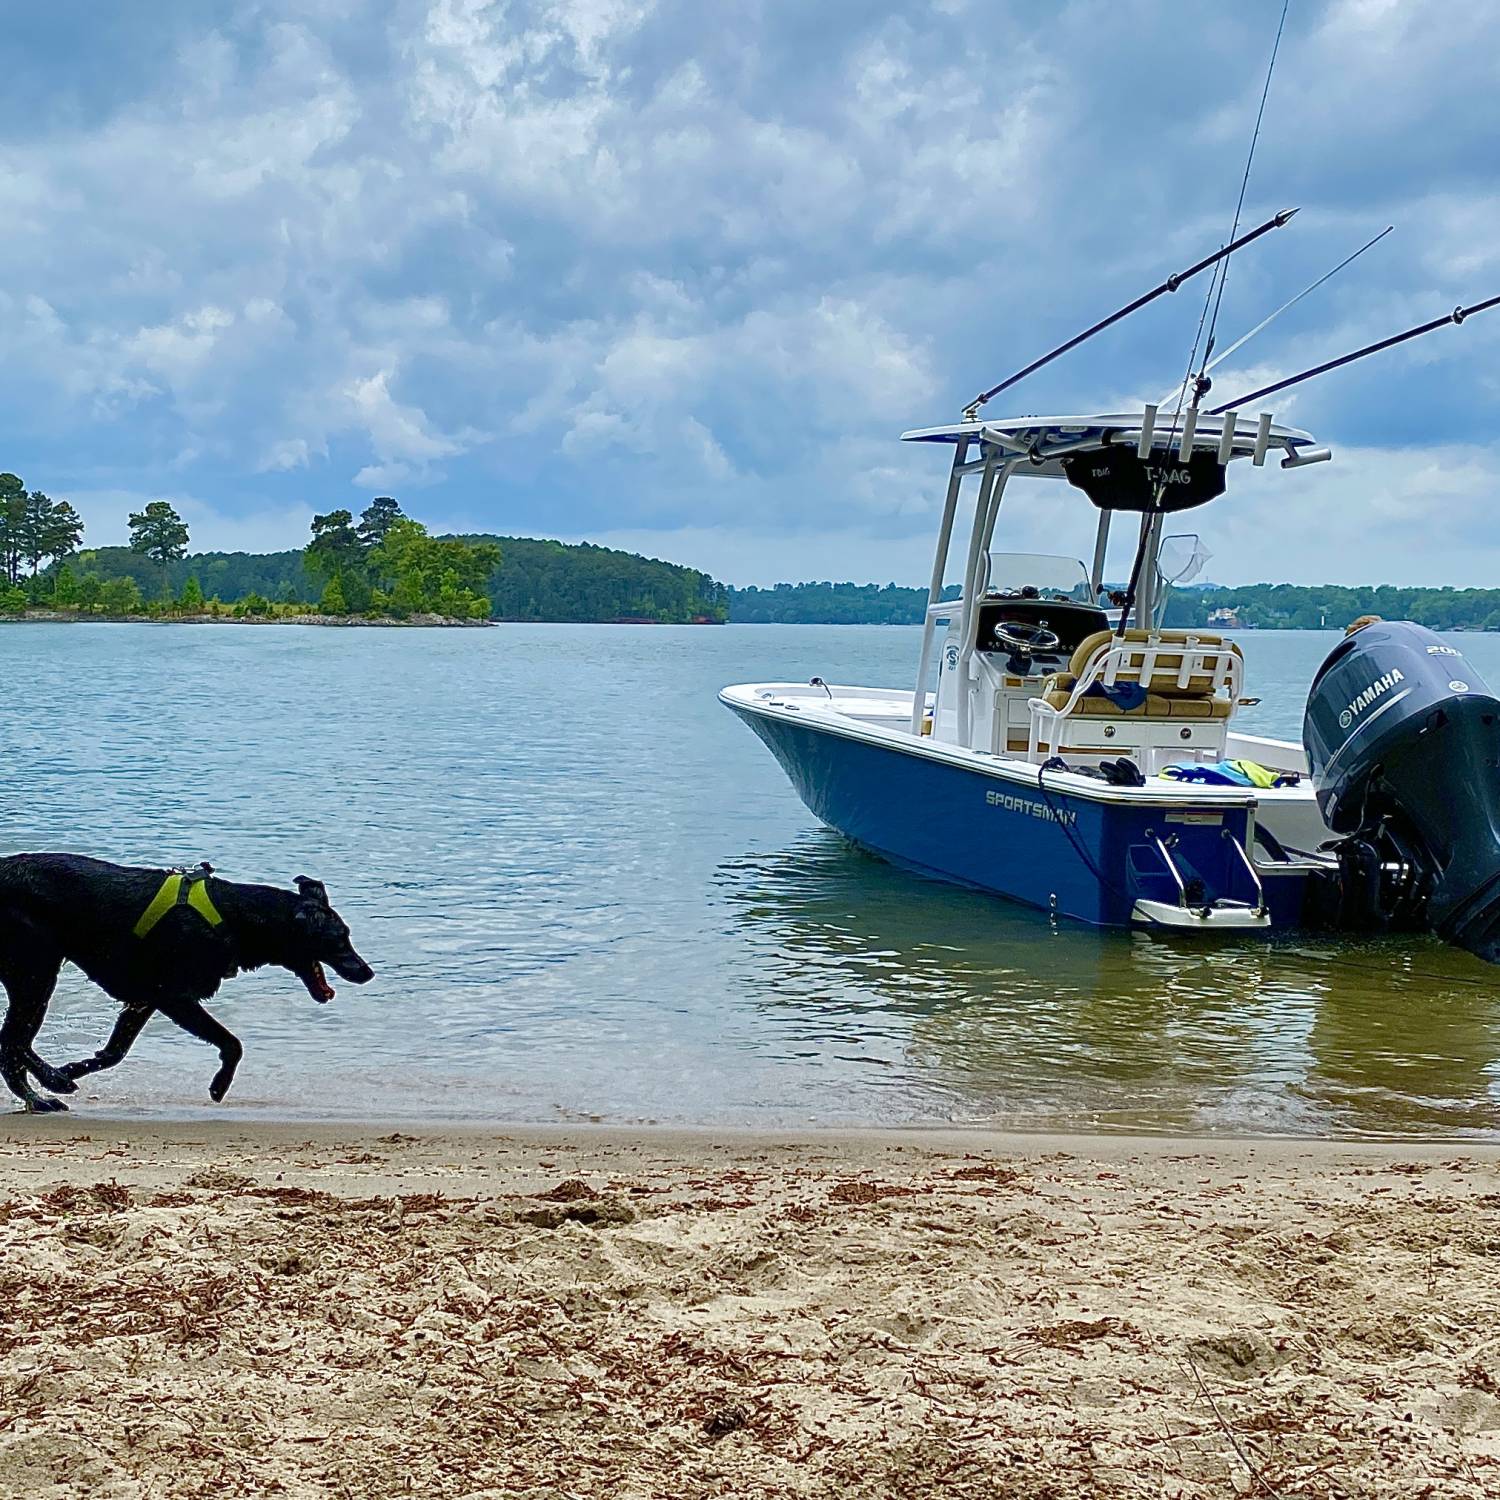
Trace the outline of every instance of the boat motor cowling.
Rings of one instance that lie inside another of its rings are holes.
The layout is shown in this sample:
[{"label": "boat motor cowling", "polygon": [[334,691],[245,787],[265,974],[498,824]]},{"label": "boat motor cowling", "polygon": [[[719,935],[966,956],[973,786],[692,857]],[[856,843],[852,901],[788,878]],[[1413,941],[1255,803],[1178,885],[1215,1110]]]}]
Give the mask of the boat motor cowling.
[{"label": "boat motor cowling", "polygon": [[1493,962],[1500,961],[1500,704],[1461,650],[1415,623],[1374,621],[1352,632],[1329,654],[1312,683],[1302,733],[1320,809],[1327,826],[1339,836],[1340,914],[1345,925],[1397,925],[1427,928]]}]

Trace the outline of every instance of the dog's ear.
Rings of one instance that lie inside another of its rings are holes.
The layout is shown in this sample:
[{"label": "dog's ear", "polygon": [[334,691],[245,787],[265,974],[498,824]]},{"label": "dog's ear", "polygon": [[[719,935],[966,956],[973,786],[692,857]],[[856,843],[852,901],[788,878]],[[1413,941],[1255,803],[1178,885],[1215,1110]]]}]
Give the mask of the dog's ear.
[{"label": "dog's ear", "polygon": [[330,905],[325,887],[322,882],[307,876],[297,876],[295,882],[300,896],[326,908]]}]

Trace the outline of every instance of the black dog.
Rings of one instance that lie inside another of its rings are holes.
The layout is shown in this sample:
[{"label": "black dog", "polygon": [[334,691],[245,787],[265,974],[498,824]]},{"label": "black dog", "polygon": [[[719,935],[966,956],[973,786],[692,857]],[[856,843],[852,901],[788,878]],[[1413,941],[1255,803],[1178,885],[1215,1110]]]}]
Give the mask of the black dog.
[{"label": "black dog", "polygon": [[[243,1051],[241,1043],[201,1006],[228,977],[269,964],[295,973],[319,1004],[333,998],[323,963],[354,984],[367,983],[374,972],[351,946],[349,928],[331,907],[322,883],[299,876],[295,893],[267,886],[233,883],[212,876],[208,865],[191,872],[123,867],[75,854],[39,853],[0,858],[0,980],[9,1002],[0,1033],[0,1078],[33,1111],[63,1110],[63,1102],[36,1094],[26,1074],[53,1093],[74,1092],[76,1079],[121,1061],[155,1010],[190,1033],[217,1047],[222,1062],[208,1089],[216,1103],[226,1094]],[[71,961],[124,1007],[107,1043],[91,1058],[56,1068],[40,1059],[32,1048],[64,961]]]}]

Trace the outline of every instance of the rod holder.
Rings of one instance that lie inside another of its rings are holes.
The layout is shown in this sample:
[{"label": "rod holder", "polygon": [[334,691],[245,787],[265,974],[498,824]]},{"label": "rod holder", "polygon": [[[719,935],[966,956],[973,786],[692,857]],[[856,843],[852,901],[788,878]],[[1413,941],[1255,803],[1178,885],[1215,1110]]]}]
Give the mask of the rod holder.
[{"label": "rod holder", "polygon": [[1254,466],[1259,467],[1264,465],[1270,439],[1273,414],[1268,412],[1260,413],[1252,461]]},{"label": "rod holder", "polygon": [[1151,452],[1155,421],[1158,411],[1157,404],[1147,404],[1144,408],[1142,427],[1137,449],[1137,456],[1143,460],[1149,458]]},{"label": "rod holder", "polygon": [[1234,441],[1236,434],[1238,412],[1232,410],[1223,414],[1221,433],[1217,453],[1217,460],[1220,465],[1227,465],[1232,458]]},{"label": "rod holder", "polygon": [[1284,469],[1292,469],[1329,461],[1332,457],[1332,450],[1327,447],[1305,449],[1290,453],[1281,460],[1280,467]]},{"label": "rod holder", "polygon": [[1189,407],[1184,419],[1179,442],[1179,456],[1185,462],[1191,459],[1194,443],[1198,414],[1197,407]]}]

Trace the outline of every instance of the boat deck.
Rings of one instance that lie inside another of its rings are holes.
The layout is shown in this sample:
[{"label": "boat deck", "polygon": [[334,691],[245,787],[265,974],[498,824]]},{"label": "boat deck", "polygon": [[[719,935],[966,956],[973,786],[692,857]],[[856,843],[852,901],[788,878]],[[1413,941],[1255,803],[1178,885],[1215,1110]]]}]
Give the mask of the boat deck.
[{"label": "boat deck", "polygon": [[[858,685],[773,682],[727,686],[719,696],[727,706],[809,722],[828,732],[846,735],[1033,787],[1037,785],[1041,768],[1023,755],[986,753],[910,732],[913,693],[909,690]],[[1274,770],[1295,773],[1304,778],[1295,786],[1276,788],[1217,786],[1152,776],[1140,787],[1118,787],[1086,775],[1060,769],[1046,772],[1046,785],[1092,801],[1214,808],[1254,807],[1258,821],[1287,849],[1313,852],[1328,835],[1319,811],[1302,747],[1293,742],[1230,731],[1226,743],[1226,757],[1251,759]]]}]

